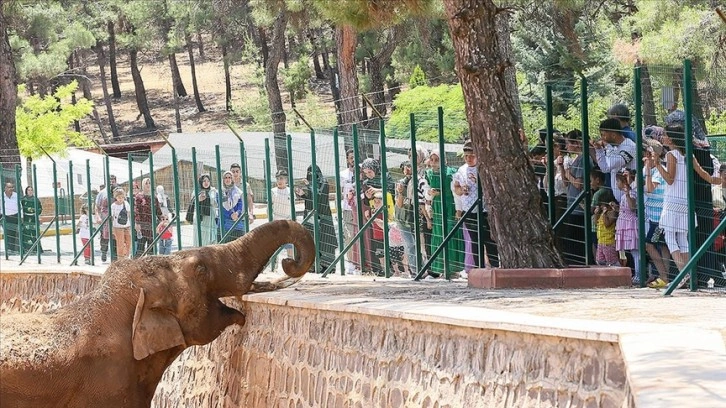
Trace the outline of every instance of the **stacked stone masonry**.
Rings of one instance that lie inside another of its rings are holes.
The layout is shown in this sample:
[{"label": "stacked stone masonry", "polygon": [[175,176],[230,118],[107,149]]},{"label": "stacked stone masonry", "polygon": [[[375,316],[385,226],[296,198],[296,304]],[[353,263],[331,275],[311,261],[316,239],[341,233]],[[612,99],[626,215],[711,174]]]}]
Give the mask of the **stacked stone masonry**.
[{"label": "stacked stone masonry", "polygon": [[[374,311],[370,313],[341,310],[283,306],[258,302],[251,298],[244,302],[231,298],[228,303],[247,312],[247,326],[228,328],[213,344],[189,348],[167,370],[157,390],[152,406],[159,408],[194,407],[439,407],[628,407],[634,405],[619,347],[616,343],[529,334],[521,332],[490,330],[417,320],[414,314],[407,319],[386,317]],[[97,285],[98,277],[79,274],[0,274],[0,310],[2,314],[53,309],[72,301]]]}]

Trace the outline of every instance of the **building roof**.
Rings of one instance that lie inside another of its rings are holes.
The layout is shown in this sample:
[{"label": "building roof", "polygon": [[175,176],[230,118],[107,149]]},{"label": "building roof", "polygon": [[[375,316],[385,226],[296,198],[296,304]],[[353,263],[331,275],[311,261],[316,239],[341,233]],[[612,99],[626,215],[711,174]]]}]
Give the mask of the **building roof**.
[{"label": "building roof", "polygon": [[[216,146],[219,146],[219,158],[221,169],[228,169],[232,163],[241,163],[240,142],[232,132],[201,132],[197,133],[173,133],[169,135],[169,141],[175,148],[177,161],[192,161],[192,147],[196,150],[197,165],[216,167]],[[274,155],[274,145],[273,134],[269,132],[239,132],[240,136],[244,141],[247,156],[248,178],[264,179],[265,139],[269,139],[271,154]],[[293,175],[295,179],[304,178],[312,160],[310,133],[291,133],[292,143]],[[333,135],[329,134],[316,134],[316,162],[325,176],[333,178],[336,172],[334,158]],[[409,140],[387,139],[388,154],[386,155],[388,168],[398,168],[401,162],[407,160],[407,152],[410,145]],[[165,145],[154,154],[154,168],[166,167],[172,164],[171,148]],[[345,143],[350,139],[339,136],[339,161],[342,167],[345,163]],[[449,153],[457,153],[461,151],[461,144],[445,144],[445,150]],[[418,141],[418,145],[428,149],[438,149],[438,144]],[[273,175],[276,170],[273,163],[272,169]]]},{"label": "building roof", "polygon": [[[91,189],[98,189],[101,184],[105,184],[105,155],[74,148],[68,148],[64,157],[58,154],[52,156],[56,164],[57,179],[66,194],[70,194],[70,162],[73,167],[73,189],[76,196],[87,192],[87,173],[86,169],[87,163],[90,168]],[[37,184],[36,197],[54,197],[53,178],[53,161],[47,157],[42,157],[31,161],[36,170]],[[128,182],[129,168],[129,163],[125,160],[109,157],[110,173],[117,176],[118,182],[122,184]],[[133,176],[137,177],[149,174],[149,167],[138,163],[132,163]],[[27,163],[26,158],[21,158],[21,165],[23,169],[23,175],[21,179],[25,186]]]}]

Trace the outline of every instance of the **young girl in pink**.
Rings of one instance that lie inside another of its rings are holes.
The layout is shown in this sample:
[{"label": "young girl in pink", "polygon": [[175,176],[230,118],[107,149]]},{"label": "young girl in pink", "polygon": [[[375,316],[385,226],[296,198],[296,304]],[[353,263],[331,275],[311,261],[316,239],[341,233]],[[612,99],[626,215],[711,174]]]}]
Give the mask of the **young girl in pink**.
[{"label": "young girl in pink", "polygon": [[635,269],[634,267],[633,284],[639,283],[639,261],[640,255],[638,249],[638,238],[636,204],[636,194],[632,186],[631,180],[627,170],[619,172],[616,176],[616,187],[623,192],[619,204],[619,214],[617,219],[615,228],[616,234],[616,250],[620,252],[621,259],[625,259],[625,251],[630,252],[633,258]]}]

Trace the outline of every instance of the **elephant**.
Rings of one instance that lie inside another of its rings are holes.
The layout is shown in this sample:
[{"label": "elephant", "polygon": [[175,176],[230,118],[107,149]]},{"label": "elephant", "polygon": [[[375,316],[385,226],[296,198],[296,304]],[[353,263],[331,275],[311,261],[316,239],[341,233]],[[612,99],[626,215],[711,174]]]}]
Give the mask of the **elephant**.
[{"label": "elephant", "polygon": [[[10,314],[0,318],[0,399],[2,407],[149,407],[158,384],[166,368],[189,346],[208,344],[218,337],[229,325],[245,325],[245,314],[225,305],[219,298],[276,290],[298,281],[313,264],[316,252],[313,239],[303,226],[292,221],[279,220],[264,224],[232,242],[179,251],[171,255],[145,257],[112,263],[102,277],[98,288],[71,304],[45,313]],[[272,281],[254,282],[271,257],[282,244],[293,243],[297,252],[296,260],[284,258],[282,266],[286,276]]]}]

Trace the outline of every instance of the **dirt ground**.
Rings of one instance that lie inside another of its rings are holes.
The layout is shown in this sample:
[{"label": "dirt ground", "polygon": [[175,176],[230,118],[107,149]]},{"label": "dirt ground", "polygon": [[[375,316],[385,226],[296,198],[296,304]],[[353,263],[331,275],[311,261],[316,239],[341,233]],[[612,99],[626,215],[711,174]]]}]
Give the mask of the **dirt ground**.
[{"label": "dirt ground", "polygon": [[[194,99],[189,58],[186,52],[176,54],[179,70],[188,96],[178,99],[183,132],[226,131],[228,119],[242,129],[247,119],[226,111],[224,71],[221,54],[210,39],[205,45],[205,59],[200,59],[196,47],[194,52],[197,81],[201,99],[207,112],[198,113]],[[155,51],[148,51],[139,55],[139,66],[146,90],[151,113],[158,129],[165,133],[176,131],[171,75],[168,61]],[[117,68],[122,98],[112,100],[113,111],[121,137],[119,142],[132,142],[158,138],[156,131],[150,132],[145,128],[143,119],[139,117],[127,53],[121,51],[117,57]],[[233,62],[230,66],[232,89],[232,104],[237,108],[258,98],[262,79],[256,78],[255,65]],[[109,138],[111,134],[101,86],[99,71],[95,56],[89,55],[86,62],[94,102],[104,123],[104,128]],[[313,81],[310,85],[328,110],[333,111],[332,97],[324,81]],[[100,142],[101,138],[97,124],[89,118],[81,122],[82,132]],[[290,110],[289,95],[281,85],[284,109]],[[109,69],[107,65],[106,70],[109,93],[112,93]],[[288,121],[293,120],[292,114],[288,112]]]},{"label": "dirt ground", "polygon": [[322,278],[309,274],[292,289],[304,295],[313,295],[335,298],[361,298],[363,303],[367,300],[434,301],[537,315],[563,318],[648,323],[673,324],[710,329],[720,331],[726,343],[726,292],[692,292],[678,289],[673,296],[663,297],[663,291],[645,288],[624,288],[577,290],[552,290],[548,289],[526,290],[489,290],[469,288],[464,280],[444,281],[440,280],[415,282],[398,278],[385,279],[354,276]]}]

